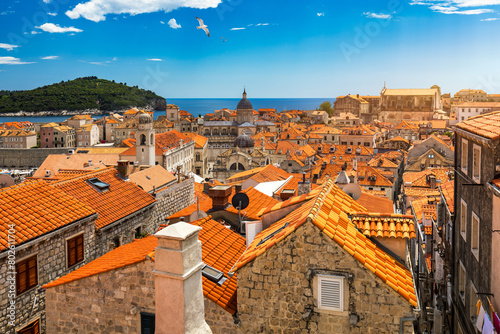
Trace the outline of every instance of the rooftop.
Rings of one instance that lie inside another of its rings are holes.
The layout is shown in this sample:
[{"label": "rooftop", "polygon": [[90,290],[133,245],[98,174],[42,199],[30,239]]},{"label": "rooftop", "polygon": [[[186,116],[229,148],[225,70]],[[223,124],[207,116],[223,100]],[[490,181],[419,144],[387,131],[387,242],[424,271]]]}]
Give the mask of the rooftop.
[{"label": "rooftop", "polygon": [[487,114],[475,116],[470,118],[455,125],[456,128],[474,133],[475,134],[488,139],[493,140],[500,138],[500,111],[496,111]]}]

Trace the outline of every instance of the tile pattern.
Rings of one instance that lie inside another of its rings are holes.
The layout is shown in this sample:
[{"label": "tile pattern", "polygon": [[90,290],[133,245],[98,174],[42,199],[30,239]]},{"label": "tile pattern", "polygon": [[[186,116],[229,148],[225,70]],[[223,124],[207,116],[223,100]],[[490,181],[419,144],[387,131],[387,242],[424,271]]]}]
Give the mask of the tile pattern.
[{"label": "tile pattern", "polygon": [[257,214],[257,216],[261,217],[263,215],[267,213],[285,208],[294,205],[306,202],[314,198],[319,194],[322,189],[321,187],[318,187],[307,194],[304,194],[300,196],[291,197],[291,198],[285,201],[276,203],[276,204],[266,207],[262,208]]},{"label": "tile pattern", "polygon": [[19,245],[25,242],[94,214],[97,212],[94,209],[62,191],[43,181],[29,181],[18,185],[3,189],[0,193],[0,252],[6,249],[9,245],[8,232],[10,224],[16,224],[15,244]]},{"label": "tile pattern", "polygon": [[475,116],[470,118],[455,125],[457,128],[468,131],[483,137],[493,140],[500,138],[500,111],[496,111],[487,114]]},{"label": "tile pattern", "polygon": [[[99,216],[96,222],[96,228],[99,229],[109,224],[127,216],[155,202],[155,198],[131,182],[126,182],[117,175],[119,173],[113,168],[108,168],[103,170],[81,176],[71,179],[58,181],[53,184],[53,186],[84,203],[98,212]],[[87,182],[87,180],[95,177],[110,185],[108,191],[100,192]]]},{"label": "tile pattern", "polygon": [[368,237],[380,237],[395,238],[410,239],[416,237],[414,225],[414,216],[410,215],[392,214],[386,214],[366,213],[360,212],[362,213],[357,213],[351,216],[351,220],[362,233]]},{"label": "tile pattern", "polygon": [[[360,197],[356,201],[361,205],[366,208],[368,212],[379,213],[384,213],[389,214],[394,212],[394,204],[389,198],[377,196],[371,192],[376,192],[374,191],[366,191],[364,188]],[[384,194],[381,195],[385,195],[385,191],[380,191]]]}]

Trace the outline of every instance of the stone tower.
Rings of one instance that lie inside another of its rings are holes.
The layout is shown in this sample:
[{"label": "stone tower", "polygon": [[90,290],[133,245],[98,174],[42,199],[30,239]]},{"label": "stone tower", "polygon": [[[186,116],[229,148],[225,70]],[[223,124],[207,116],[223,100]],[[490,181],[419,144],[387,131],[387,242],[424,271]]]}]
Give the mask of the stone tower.
[{"label": "stone tower", "polygon": [[146,113],[139,116],[139,121],[138,128],[136,132],[136,153],[137,159],[140,165],[146,165],[151,166],[155,165],[155,135],[153,127],[153,121],[150,115]]},{"label": "stone tower", "polygon": [[253,123],[253,107],[251,103],[247,98],[247,94],[245,88],[242,97],[237,106],[236,115],[237,113],[237,124],[241,124],[246,122]]}]

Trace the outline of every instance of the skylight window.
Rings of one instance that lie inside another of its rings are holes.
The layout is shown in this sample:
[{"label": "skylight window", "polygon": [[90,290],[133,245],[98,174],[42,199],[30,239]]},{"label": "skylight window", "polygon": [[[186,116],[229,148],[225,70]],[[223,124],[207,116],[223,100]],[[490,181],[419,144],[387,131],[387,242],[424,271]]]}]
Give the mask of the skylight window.
[{"label": "skylight window", "polygon": [[202,274],[204,277],[220,286],[228,279],[225,277],[223,272],[216,269],[206,264],[202,267]]},{"label": "skylight window", "polygon": [[97,178],[92,178],[87,180],[87,182],[93,186],[98,190],[102,192],[109,190],[110,184],[106,183],[102,181],[96,177]]}]

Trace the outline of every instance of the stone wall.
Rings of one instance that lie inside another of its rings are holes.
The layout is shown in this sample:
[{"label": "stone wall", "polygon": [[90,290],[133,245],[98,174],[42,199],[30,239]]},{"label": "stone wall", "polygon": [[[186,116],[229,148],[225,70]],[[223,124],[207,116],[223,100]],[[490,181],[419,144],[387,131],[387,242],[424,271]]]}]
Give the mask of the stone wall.
[{"label": "stone wall", "polygon": [[[8,294],[7,273],[8,272],[7,255],[5,251],[0,255],[0,332],[7,334],[14,333],[38,319],[40,319],[40,333],[45,334],[45,293],[39,290],[43,285],[52,281],[70,272],[95,259],[96,255],[90,245],[94,243],[94,238],[95,218],[81,223],[75,224],[69,228],[53,235],[47,238],[42,237],[40,241],[29,247],[23,248],[17,246],[16,255],[16,263],[33,255],[37,255],[38,285],[16,297],[16,312],[15,329],[8,325],[7,310],[7,306],[9,301]],[[84,231],[84,238],[85,250],[84,261],[68,269],[66,262],[66,239]]]},{"label": "stone wall", "polygon": [[195,203],[196,201],[195,196],[194,179],[192,178],[175,184],[160,192],[156,193],[156,205],[151,215],[154,222],[155,232],[158,228],[160,223],[165,223],[165,217],[168,217],[177,212]]},{"label": "stone wall", "polygon": [[[399,333],[400,319],[414,315],[409,302],[382,281],[330,238],[310,223],[307,222],[290,235],[238,271],[238,309],[242,333]],[[345,300],[345,312],[330,312],[320,311],[316,309],[314,277],[319,274],[332,274],[345,277],[345,283],[351,273],[354,277],[351,283],[346,283]],[[359,320],[356,325],[350,325],[350,314],[358,314]],[[413,333],[412,323],[405,323],[404,333]]]},{"label": "stone wall", "polygon": [[[50,288],[46,289],[46,319],[47,333],[92,333],[96,334],[129,333],[141,333],[141,312],[155,314],[154,262],[148,260],[138,263]],[[210,326],[214,334],[237,333],[232,316],[211,300],[204,298],[206,321]]]},{"label": "stone wall", "polygon": [[37,167],[41,165],[49,154],[67,154],[71,148],[34,148],[32,149],[0,149],[0,167],[13,168],[28,168]]},{"label": "stone wall", "polygon": [[155,308],[153,268],[154,264],[150,259],[142,262],[78,280],[65,284],[46,289],[46,301],[47,305],[46,316],[47,333],[126,333],[141,333],[141,312],[148,313],[154,313]]}]

